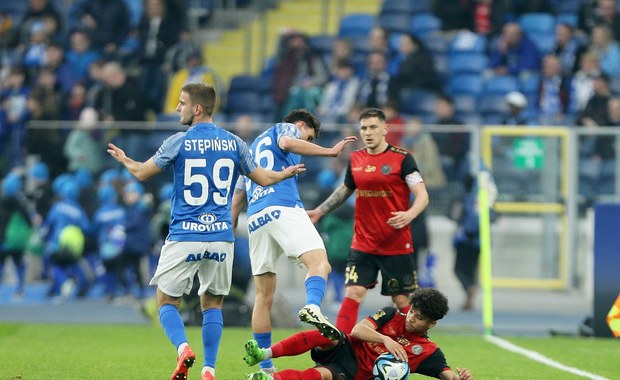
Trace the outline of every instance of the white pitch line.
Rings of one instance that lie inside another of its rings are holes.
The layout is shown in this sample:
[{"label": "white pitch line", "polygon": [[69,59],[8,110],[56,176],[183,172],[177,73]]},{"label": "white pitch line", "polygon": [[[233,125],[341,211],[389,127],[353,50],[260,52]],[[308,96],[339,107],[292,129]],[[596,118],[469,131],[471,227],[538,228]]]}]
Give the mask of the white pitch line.
[{"label": "white pitch line", "polygon": [[575,375],[580,376],[594,380],[610,380],[606,378],[577,368],[567,366],[551,359],[537,352],[520,347],[503,339],[493,336],[486,336],[486,340],[506,350],[517,353],[544,364],[570,373]]}]

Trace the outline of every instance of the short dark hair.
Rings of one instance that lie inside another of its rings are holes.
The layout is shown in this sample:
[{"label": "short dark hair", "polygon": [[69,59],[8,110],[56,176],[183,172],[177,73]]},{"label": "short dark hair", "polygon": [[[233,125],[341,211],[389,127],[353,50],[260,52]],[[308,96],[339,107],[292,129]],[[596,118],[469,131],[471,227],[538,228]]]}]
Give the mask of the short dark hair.
[{"label": "short dark hair", "polygon": [[321,122],[312,113],[305,109],[294,109],[287,114],[284,118],[283,121],[287,123],[295,123],[301,121],[305,123],[310,128],[314,129],[315,133],[315,137],[318,137],[320,133]]},{"label": "short dark hair", "polygon": [[210,116],[213,114],[215,106],[216,100],[216,92],[214,87],[205,83],[190,83],[183,86],[181,91],[187,93],[192,104],[200,104],[204,110],[204,113]]},{"label": "short dark hair", "polygon": [[434,321],[441,319],[446,315],[449,309],[447,298],[439,290],[432,288],[420,288],[413,292],[410,297],[409,303],[413,309]]},{"label": "short dark hair", "polygon": [[366,109],[365,109],[360,113],[359,120],[367,119],[369,118],[376,117],[383,122],[385,122],[386,118],[385,113],[381,110],[377,108],[368,108]]}]

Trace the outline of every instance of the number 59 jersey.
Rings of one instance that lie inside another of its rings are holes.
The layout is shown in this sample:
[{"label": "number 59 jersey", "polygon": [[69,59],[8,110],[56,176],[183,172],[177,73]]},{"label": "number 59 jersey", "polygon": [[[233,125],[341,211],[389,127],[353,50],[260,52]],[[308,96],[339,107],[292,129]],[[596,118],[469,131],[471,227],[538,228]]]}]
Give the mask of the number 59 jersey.
[{"label": "number 59 jersey", "polygon": [[[250,147],[254,156],[255,162],[263,168],[269,170],[280,171],[282,167],[286,167],[301,163],[301,155],[285,151],[279,147],[278,142],[281,137],[286,136],[297,139],[301,136],[299,129],[294,124],[286,123],[278,123],[257,137]],[[297,176],[284,180],[271,186],[265,187],[260,186],[246,178],[245,180],[248,205],[247,214],[250,216],[270,206],[303,207],[299,194],[297,181]]]},{"label": "number 59 jersey", "polygon": [[231,208],[232,190],[240,173],[246,175],[257,169],[246,143],[237,136],[210,123],[199,123],[184,132],[180,132],[166,139],[153,157],[155,163],[162,171],[172,164],[174,171],[174,182],[172,198],[170,231],[167,239],[174,241],[195,241],[199,242],[214,241],[234,241],[231,217]]}]

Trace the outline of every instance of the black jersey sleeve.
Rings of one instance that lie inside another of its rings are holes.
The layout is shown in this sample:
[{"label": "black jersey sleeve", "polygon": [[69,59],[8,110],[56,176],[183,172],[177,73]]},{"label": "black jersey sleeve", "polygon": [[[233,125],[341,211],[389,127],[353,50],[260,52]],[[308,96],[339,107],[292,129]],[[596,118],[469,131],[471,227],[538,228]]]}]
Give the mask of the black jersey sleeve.
[{"label": "black jersey sleeve", "polygon": [[409,153],[407,153],[402,161],[401,168],[401,178],[404,180],[406,176],[416,171],[419,172],[419,170],[416,162],[413,156]]},{"label": "black jersey sleeve", "polygon": [[350,189],[356,189],[356,185],[352,174],[351,167],[351,163],[350,160],[347,166],[347,170],[345,175],[344,182],[345,186]]},{"label": "black jersey sleeve", "polygon": [[376,313],[366,318],[375,324],[377,331],[386,324],[393,319],[396,314],[396,308],[392,307],[384,307],[376,312]]},{"label": "black jersey sleeve", "polygon": [[445,356],[439,347],[434,352],[421,362],[415,370],[415,372],[423,375],[432,377],[439,378],[440,373],[449,368],[446,361]]}]

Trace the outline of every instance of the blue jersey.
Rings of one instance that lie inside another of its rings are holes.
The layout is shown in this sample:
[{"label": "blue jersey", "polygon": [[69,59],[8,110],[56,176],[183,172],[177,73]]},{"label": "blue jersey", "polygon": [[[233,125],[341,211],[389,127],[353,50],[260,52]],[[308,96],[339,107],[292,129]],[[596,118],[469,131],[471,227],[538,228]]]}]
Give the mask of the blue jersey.
[{"label": "blue jersey", "polygon": [[167,239],[175,241],[196,241],[200,242],[213,241],[234,241],[231,217],[232,189],[240,173],[246,175],[254,171],[257,167],[247,146],[239,137],[210,123],[199,123],[184,132],[180,132],[166,139],[153,157],[155,164],[163,170],[172,164],[174,172],[170,230]]},{"label": "blue jersey", "polygon": [[[265,169],[270,170],[281,170],[281,168],[299,164],[301,160],[301,155],[282,150],[278,145],[279,139],[285,136],[293,138],[301,138],[300,130],[293,124],[287,123],[278,123],[257,137],[250,147],[254,156],[256,163]],[[246,188],[248,204],[247,214],[250,216],[270,206],[303,207],[299,194],[297,176],[283,180],[276,184],[266,187],[262,187],[246,178]]]}]

